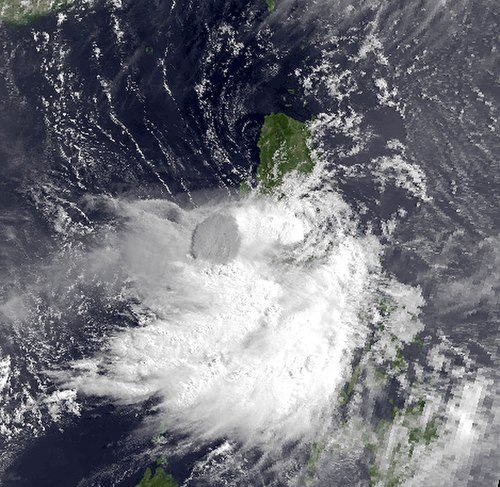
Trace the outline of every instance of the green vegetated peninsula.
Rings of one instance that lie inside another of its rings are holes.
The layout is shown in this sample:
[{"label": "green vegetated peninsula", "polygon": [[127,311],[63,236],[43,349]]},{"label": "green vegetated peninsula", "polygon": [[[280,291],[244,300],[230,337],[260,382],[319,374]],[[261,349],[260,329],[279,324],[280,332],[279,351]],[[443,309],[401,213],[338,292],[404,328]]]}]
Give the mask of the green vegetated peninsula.
[{"label": "green vegetated peninsula", "polygon": [[0,23],[5,23],[17,25],[26,25],[44,15],[54,11],[57,11],[70,6],[73,0],[0,0]]},{"label": "green vegetated peninsula", "polygon": [[267,7],[269,12],[275,11],[274,10],[276,6],[276,0],[266,0]]},{"label": "green vegetated peninsula", "polygon": [[296,120],[282,113],[266,115],[261,131],[260,137],[257,144],[260,150],[260,160],[256,175],[257,181],[263,191],[269,192],[282,184],[285,174],[295,170],[305,173],[310,172],[314,166],[307,143],[309,131],[305,123]]},{"label": "green vegetated peninsula", "polygon": [[157,467],[153,475],[151,468],[147,468],[145,472],[143,477],[140,482],[136,487],[178,487],[178,484],[171,475],[167,474],[161,467]]}]

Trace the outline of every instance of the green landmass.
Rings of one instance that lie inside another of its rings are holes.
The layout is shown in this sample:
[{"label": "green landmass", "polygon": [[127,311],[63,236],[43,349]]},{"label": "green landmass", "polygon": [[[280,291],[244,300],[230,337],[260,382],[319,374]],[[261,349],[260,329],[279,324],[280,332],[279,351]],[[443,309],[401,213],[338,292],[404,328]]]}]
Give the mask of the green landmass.
[{"label": "green landmass", "polygon": [[178,487],[178,484],[171,475],[166,473],[161,467],[157,467],[153,475],[152,469],[148,467],[145,472],[143,477],[139,484],[135,487]]},{"label": "green landmass", "polygon": [[376,484],[381,478],[381,476],[378,468],[376,464],[373,464],[368,467],[368,473],[370,480],[370,487],[374,487]]},{"label": "green landmass", "polygon": [[397,487],[401,485],[401,482],[399,478],[391,478],[386,482],[385,487]]},{"label": "green landmass", "polygon": [[397,306],[393,300],[387,297],[385,297],[379,302],[378,307],[378,309],[382,316],[387,316],[391,313],[397,309]]},{"label": "green landmass", "polygon": [[[370,486],[375,487],[394,487],[405,485],[406,480],[414,474],[414,463],[408,463],[416,451],[421,452],[439,438],[440,430],[440,421],[437,413],[428,420],[425,414],[430,398],[425,397],[426,393],[421,391],[416,380],[415,395],[401,402],[401,396],[387,399],[387,414],[373,427],[371,422],[363,433],[363,439],[367,461],[366,465]],[[407,381],[413,364],[407,353],[409,346],[411,352],[425,345],[423,338],[415,335],[410,345],[396,336],[389,327],[392,314],[400,310],[405,312],[413,319],[419,319],[400,305],[390,296],[385,296],[376,303],[376,312],[360,315],[361,319],[374,322],[373,335],[368,339],[358,366],[354,368],[348,381],[344,385],[340,394],[340,403],[348,408],[348,415],[362,406],[351,400],[356,388],[373,388],[372,397],[382,399],[389,391],[391,378],[404,377]],[[369,352],[373,349],[375,353],[372,357]]]},{"label": "green landmass", "polygon": [[265,192],[270,192],[281,185],[286,174],[294,170],[304,173],[310,172],[313,168],[313,164],[307,144],[309,133],[307,126],[303,123],[292,118],[282,113],[266,115],[258,143],[260,151],[260,159],[256,176],[261,189]]},{"label": "green landmass", "polygon": [[403,355],[401,348],[397,347],[396,352],[396,357],[391,363],[391,367],[395,369],[402,369],[406,368],[406,362]]},{"label": "green landmass", "polygon": [[347,385],[341,392],[341,401],[344,405],[348,402],[354,391],[354,388],[359,378],[361,372],[361,368],[359,364],[354,370],[350,379]]},{"label": "green landmass", "polygon": [[249,194],[252,190],[252,188],[248,182],[245,181],[240,184],[240,188],[239,188],[241,196]]},{"label": "green landmass", "polygon": [[324,448],[324,445],[320,443],[316,442],[315,441],[312,445],[311,451],[305,465],[306,468],[309,473],[313,473],[316,467],[316,465]]},{"label": "green landmass", "polygon": [[419,347],[423,347],[424,345],[424,343],[421,337],[418,334],[413,338],[412,343],[419,346]]},{"label": "green landmass", "polygon": [[17,25],[26,25],[51,12],[58,11],[70,6],[73,0],[0,0],[0,23],[3,23]]},{"label": "green landmass", "polygon": [[[394,471],[395,467],[394,458],[390,463],[389,469],[385,472],[381,472],[378,466],[374,463],[370,464],[368,468],[368,474],[370,482],[370,487],[374,487],[377,485],[382,485],[385,487],[396,487],[401,485],[401,481],[399,477],[395,476]],[[398,444],[395,449],[396,454],[400,449],[402,445]]]},{"label": "green landmass", "polygon": [[416,415],[421,415],[423,412],[426,402],[424,399],[419,399],[416,403],[409,405],[406,410],[407,414]]},{"label": "green landmass", "polygon": [[438,434],[436,420],[432,418],[426,425],[424,429],[418,427],[414,428],[409,431],[408,439],[408,443],[412,443],[425,442],[426,445],[428,445],[434,440],[438,438]]},{"label": "green landmass", "polygon": [[267,7],[269,12],[275,11],[274,10],[276,6],[276,0],[266,0]]},{"label": "green landmass", "polygon": [[374,376],[376,381],[381,382],[379,381],[384,381],[386,378],[386,373],[384,369],[380,368],[376,368],[374,372]]}]

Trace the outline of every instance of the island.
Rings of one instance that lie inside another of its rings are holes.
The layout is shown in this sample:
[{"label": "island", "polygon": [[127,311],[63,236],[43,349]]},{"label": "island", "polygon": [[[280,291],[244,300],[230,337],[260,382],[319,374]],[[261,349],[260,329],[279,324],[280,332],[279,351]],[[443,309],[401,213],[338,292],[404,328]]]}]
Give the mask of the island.
[{"label": "island", "polygon": [[310,133],[306,124],[288,116],[283,113],[274,113],[266,116],[261,130],[260,137],[257,144],[260,150],[259,163],[256,174],[257,183],[263,192],[271,192],[282,184],[284,176],[288,173],[295,170],[304,173],[310,173],[314,166],[307,143]]},{"label": "island", "polygon": [[51,12],[56,12],[68,7],[72,4],[72,0],[2,0],[0,4],[0,23],[15,25],[26,25]]}]

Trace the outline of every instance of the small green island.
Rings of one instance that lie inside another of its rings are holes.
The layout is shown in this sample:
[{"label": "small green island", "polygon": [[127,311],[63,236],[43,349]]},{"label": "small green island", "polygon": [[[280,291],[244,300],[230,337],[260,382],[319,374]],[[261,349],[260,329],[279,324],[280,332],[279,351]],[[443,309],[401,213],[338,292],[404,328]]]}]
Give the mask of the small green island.
[{"label": "small green island", "polygon": [[276,0],[266,0],[267,7],[269,12],[271,12],[275,10],[276,4]]},{"label": "small green island", "polygon": [[56,12],[68,7],[72,4],[72,0],[0,0],[0,23],[15,25],[26,25],[51,12]]},{"label": "small green island", "polygon": [[257,144],[260,151],[260,159],[256,174],[256,179],[263,192],[270,192],[281,185],[286,174],[294,170],[304,173],[310,173],[314,166],[307,143],[310,134],[307,125],[282,113],[266,115],[262,128],[260,136]]},{"label": "small green island", "polygon": [[148,467],[145,472],[143,477],[139,483],[136,487],[178,487],[178,484],[171,475],[165,472],[162,467],[157,466],[154,472]]}]

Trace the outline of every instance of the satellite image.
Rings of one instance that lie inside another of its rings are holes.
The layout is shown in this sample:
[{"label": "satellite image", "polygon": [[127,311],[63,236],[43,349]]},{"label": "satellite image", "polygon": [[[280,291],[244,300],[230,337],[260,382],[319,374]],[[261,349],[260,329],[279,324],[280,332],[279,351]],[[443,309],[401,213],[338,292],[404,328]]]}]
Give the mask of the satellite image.
[{"label": "satellite image", "polygon": [[498,487],[500,477],[500,2],[491,0],[0,0],[0,487]]}]

